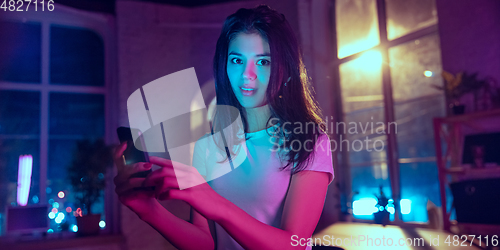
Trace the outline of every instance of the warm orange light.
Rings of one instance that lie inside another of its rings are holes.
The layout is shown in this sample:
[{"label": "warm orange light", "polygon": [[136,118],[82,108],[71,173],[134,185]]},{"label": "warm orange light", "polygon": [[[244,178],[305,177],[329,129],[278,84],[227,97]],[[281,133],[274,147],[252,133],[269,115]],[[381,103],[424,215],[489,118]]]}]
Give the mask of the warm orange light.
[{"label": "warm orange light", "polygon": [[66,210],[69,214],[72,210],[72,208],[71,207],[67,207]]},{"label": "warm orange light", "polygon": [[51,210],[54,214],[58,212],[57,208],[54,208]]},{"label": "warm orange light", "polygon": [[352,61],[352,65],[356,68],[365,72],[378,73],[380,73],[381,68],[383,61],[383,57],[380,51],[376,50],[368,50],[370,51],[363,52],[360,56],[360,57]]},{"label": "warm orange light", "polygon": [[[356,39],[349,42],[345,41],[345,42],[339,44],[338,53],[338,58],[343,58],[368,49],[372,48],[380,43],[378,28],[376,22],[378,21],[374,20],[371,24],[371,28],[365,36],[361,36]],[[340,40],[346,40],[345,38]]]},{"label": "warm orange light", "polygon": [[58,197],[62,199],[63,197],[64,199],[65,195],[63,191],[59,191],[61,192],[58,192]]}]

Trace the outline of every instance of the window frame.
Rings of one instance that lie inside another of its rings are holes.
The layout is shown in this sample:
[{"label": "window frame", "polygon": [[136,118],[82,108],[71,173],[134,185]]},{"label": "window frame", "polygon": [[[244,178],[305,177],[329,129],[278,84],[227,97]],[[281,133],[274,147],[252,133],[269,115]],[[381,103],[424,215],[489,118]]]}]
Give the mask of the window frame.
[{"label": "window frame", "polygon": [[[48,150],[49,142],[49,95],[54,92],[63,93],[96,94],[103,94],[105,102],[105,128],[104,139],[107,144],[116,143],[114,128],[118,127],[118,97],[117,74],[117,58],[115,17],[109,14],[97,13],[79,10],[55,3],[53,11],[34,11],[34,8],[29,8],[29,11],[17,12],[6,12],[2,14],[1,20],[19,22],[28,22],[32,21],[41,23],[41,80],[40,84],[0,81],[0,90],[35,91],[40,93],[41,102],[40,107],[40,177],[39,181],[40,199],[40,204],[47,204],[46,186],[49,154]],[[63,26],[88,29],[98,34],[103,39],[104,53],[104,86],[81,86],[50,84],[49,72],[50,62],[50,25],[59,25]],[[117,171],[113,167],[105,176],[107,182],[104,199],[105,206],[106,226],[102,231],[103,234],[119,234],[120,228],[119,203],[113,189],[112,180]]]},{"label": "window frame", "polygon": [[[332,32],[331,55],[332,60],[330,70],[333,76],[333,84],[337,94],[335,94],[334,107],[335,120],[340,122],[344,120],[342,100],[340,93],[340,65],[358,58],[365,52],[371,50],[377,50],[381,52],[384,61],[388,61],[390,48],[427,36],[434,35],[439,35],[438,30],[438,23],[432,25],[427,27],[410,32],[393,40],[389,40],[387,36],[387,21],[386,0],[376,0],[376,10],[378,21],[379,37],[380,41],[379,45],[373,47],[339,59],[338,55],[336,26],[335,5],[336,0],[329,0],[330,30]],[[398,154],[397,135],[394,133],[387,133],[387,160],[386,160],[390,185],[394,201],[399,201],[401,198],[400,169],[399,164],[403,163],[418,162],[422,160],[418,158],[399,159]],[[384,116],[386,124],[392,122],[396,122],[392,89],[392,82],[390,72],[390,66],[386,63],[382,63],[382,89],[384,109]],[[351,197],[352,184],[352,180],[350,172],[350,167],[368,167],[363,164],[351,164],[344,159],[348,159],[348,153],[345,149],[335,155],[342,170],[340,171],[342,192],[343,197]],[[409,224],[422,227],[421,223],[409,222],[403,222],[399,202],[394,202],[395,208],[394,220],[390,223],[397,225]],[[428,157],[424,160],[431,162],[435,162],[435,157]],[[353,219],[362,222],[368,222],[367,220],[357,219]],[[374,164],[379,162],[371,162],[370,166]]]}]

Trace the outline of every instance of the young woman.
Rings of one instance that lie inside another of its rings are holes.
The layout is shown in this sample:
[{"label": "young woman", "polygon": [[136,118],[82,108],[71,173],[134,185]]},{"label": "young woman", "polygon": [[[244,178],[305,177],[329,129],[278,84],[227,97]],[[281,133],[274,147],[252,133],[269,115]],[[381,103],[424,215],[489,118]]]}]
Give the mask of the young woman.
[{"label": "young woman", "polygon": [[[244,138],[236,142],[237,149],[222,146],[209,136],[196,142],[192,167],[176,163],[175,174],[172,161],[152,156],[150,162],[124,166],[122,156],[126,143],[117,148],[114,159],[119,172],[115,179],[116,191],[121,202],[154,228],[178,249],[231,249],[305,249],[306,239],[312,236],[323,208],[328,185],[334,179],[329,139],[325,133],[319,109],[311,94],[307,75],[302,60],[297,40],[284,16],[266,6],[260,6],[253,9],[241,9],[227,18],[217,43],[214,64],[217,104],[236,107],[241,117]],[[191,221],[187,222],[173,215],[159,204],[158,199],[180,199],[191,205]],[[150,169],[152,164],[162,167],[145,178],[129,178],[133,173]],[[213,132],[225,117],[219,109],[214,118]],[[209,229],[208,220],[216,222],[215,242]],[[135,187],[155,186],[155,191],[138,191]],[[222,165],[230,163],[233,171],[221,173]],[[179,188],[179,183],[195,183],[186,189]],[[237,160],[243,151],[245,155],[244,160]],[[219,159],[222,154],[226,159]]]}]

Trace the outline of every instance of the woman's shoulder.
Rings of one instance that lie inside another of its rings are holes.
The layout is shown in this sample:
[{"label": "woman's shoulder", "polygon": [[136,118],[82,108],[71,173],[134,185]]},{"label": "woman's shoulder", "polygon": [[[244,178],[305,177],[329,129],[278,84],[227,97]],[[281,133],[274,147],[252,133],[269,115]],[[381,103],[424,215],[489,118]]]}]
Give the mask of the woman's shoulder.
[{"label": "woman's shoulder", "polygon": [[331,142],[330,138],[327,133],[325,133],[323,132],[318,135],[315,147],[314,148],[314,153],[316,154],[331,155]]},{"label": "woman's shoulder", "polygon": [[331,146],[331,142],[329,137],[327,133],[322,132],[317,135],[317,139],[311,155],[309,156],[311,160],[306,166],[303,170],[308,170],[321,172],[325,172],[329,174],[329,184],[333,181],[334,176],[333,167],[333,163]]}]

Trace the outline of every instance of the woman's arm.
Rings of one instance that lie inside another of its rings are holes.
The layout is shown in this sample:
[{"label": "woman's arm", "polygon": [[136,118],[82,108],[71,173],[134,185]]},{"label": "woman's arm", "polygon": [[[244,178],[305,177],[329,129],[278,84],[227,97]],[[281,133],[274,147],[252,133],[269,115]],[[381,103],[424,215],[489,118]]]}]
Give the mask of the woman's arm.
[{"label": "woman's arm", "polygon": [[214,242],[211,236],[207,221],[204,217],[194,210],[191,217],[192,224],[175,216],[163,207],[156,199],[155,192],[147,189],[136,189],[143,186],[144,178],[131,178],[131,176],[139,172],[151,169],[151,164],[147,163],[138,163],[131,165],[126,165],[122,155],[127,145],[124,143],[117,148],[113,156],[118,172],[114,180],[115,190],[121,203],[125,205],[139,216],[143,220],[152,226],[170,242],[179,249],[214,249]]},{"label": "woman's arm", "polygon": [[[276,228],[259,221],[214,191],[206,182],[202,184],[203,178],[194,167],[184,165],[180,163],[175,163],[175,171],[171,160],[154,157],[150,157],[150,163],[163,167],[148,176],[144,183],[146,186],[155,185],[160,199],[177,199],[185,201],[206,218],[214,221],[224,228],[238,243],[246,249],[304,249],[304,246],[292,246],[292,236],[300,238],[310,238],[316,226],[322,211],[331,174],[324,172],[305,170],[293,175],[284,208],[281,228]],[[190,184],[188,188],[179,189],[179,183]]]},{"label": "woman's arm", "polygon": [[[313,171],[302,171],[292,176],[291,186],[288,192],[283,213],[281,228],[276,228],[263,223],[254,218],[235,205],[226,200],[220,213],[226,215],[215,221],[220,225],[242,246],[246,249],[304,249],[305,245],[301,246],[297,244],[297,241],[292,241],[292,235],[295,240],[303,238],[310,238],[319,220],[323,207],[329,182],[329,173]],[[300,243],[306,244],[306,240]]]},{"label": "woman's arm", "polygon": [[167,240],[178,249],[205,249],[214,250],[214,241],[211,235],[208,224],[207,219],[193,209],[191,207],[191,223],[177,217],[171,213],[159,204],[152,208],[150,213],[140,216],[140,218],[150,225],[162,235]]}]

